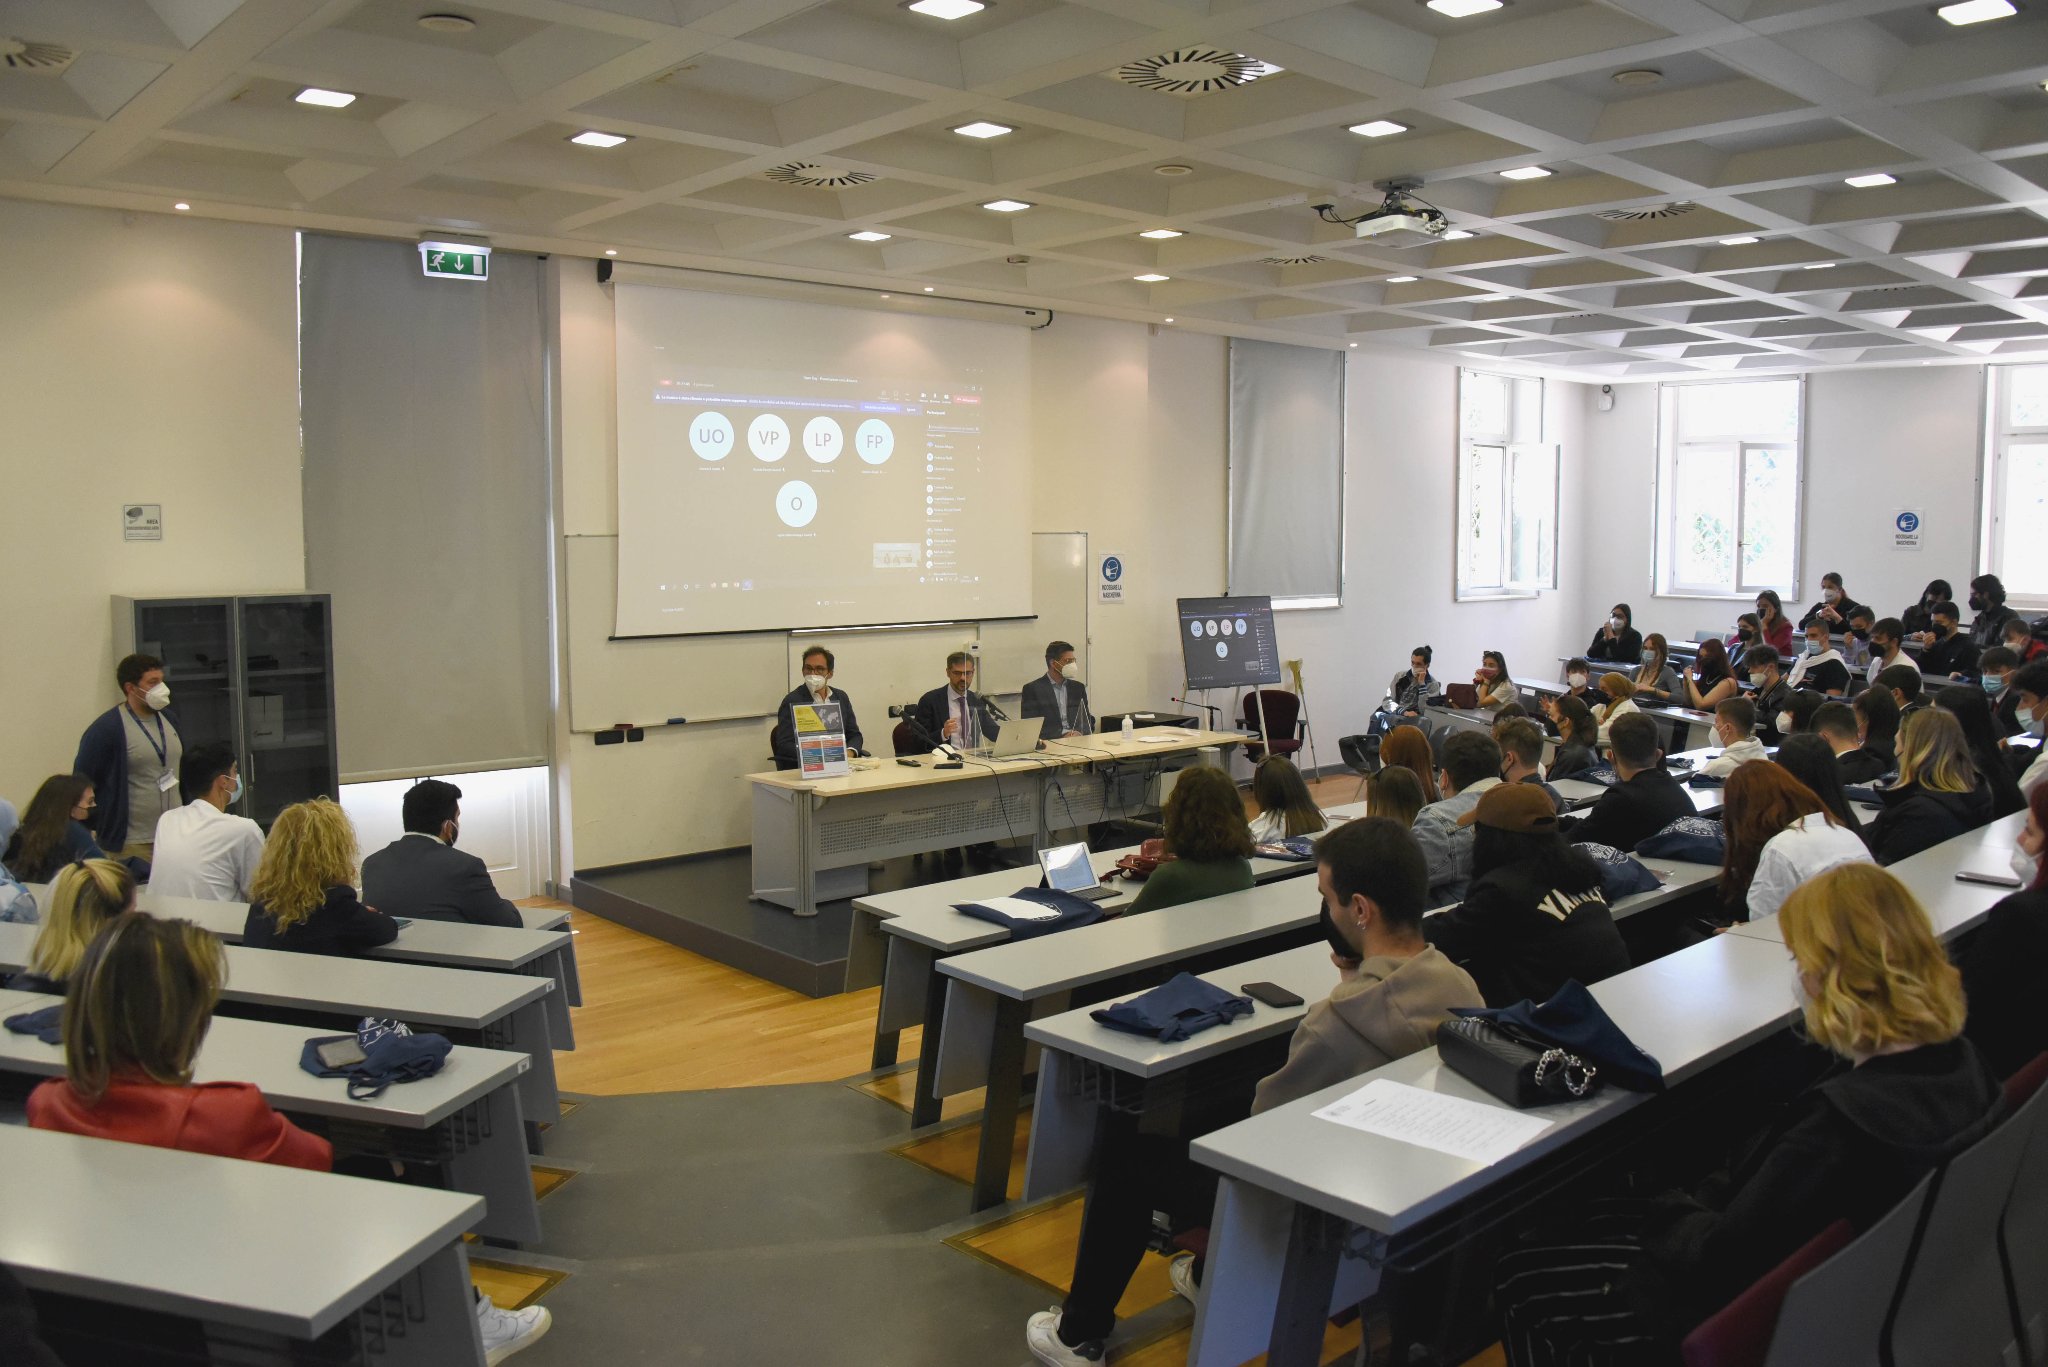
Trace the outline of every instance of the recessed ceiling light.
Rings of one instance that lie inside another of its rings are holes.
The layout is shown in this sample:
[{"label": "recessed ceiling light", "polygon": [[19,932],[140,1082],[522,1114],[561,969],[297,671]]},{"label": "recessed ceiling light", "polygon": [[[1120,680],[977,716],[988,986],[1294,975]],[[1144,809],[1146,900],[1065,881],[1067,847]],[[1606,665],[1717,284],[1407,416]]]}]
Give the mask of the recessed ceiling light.
[{"label": "recessed ceiling light", "polygon": [[981,204],[983,208],[990,211],[1005,213],[1012,213],[1027,210],[1033,207],[1031,203],[1009,199],[998,199]]},{"label": "recessed ceiling light", "polygon": [[879,298],[886,301],[892,297],[889,293],[880,293]]},{"label": "recessed ceiling light", "polygon": [[1012,127],[989,121],[976,121],[952,128],[956,134],[978,139],[988,139],[1006,135],[1016,130]]},{"label": "recessed ceiling light", "polygon": [[1499,173],[1504,178],[1512,180],[1530,180],[1548,177],[1553,174],[1549,169],[1539,166],[1526,166],[1505,170]]},{"label": "recessed ceiling light", "polygon": [[616,249],[606,249],[603,254],[608,257],[616,257],[617,253]]},{"label": "recessed ceiling light", "polygon": [[2018,11],[2009,0],[1958,0],[1958,2],[1941,6],[1936,9],[1937,15],[1951,25],[1962,26],[2011,16]]},{"label": "recessed ceiling light", "polygon": [[1403,275],[1388,278],[1386,283],[1391,284],[1410,283],[1415,281],[1419,278],[1411,275]]},{"label": "recessed ceiling light", "polygon": [[1897,183],[1895,177],[1887,173],[1878,172],[1854,176],[1845,179],[1845,184],[1855,188],[1868,188]]},{"label": "recessed ceiling light", "polygon": [[1664,77],[1660,70],[1652,68],[1634,68],[1614,72],[1610,78],[1614,83],[1625,86],[1646,86],[1661,82]]},{"label": "recessed ceiling light", "polygon": [[863,242],[877,242],[890,240],[893,235],[871,230],[864,230],[848,234],[851,240]]},{"label": "recessed ceiling light", "polygon": [[1168,316],[1163,319],[1166,324],[1171,324],[1175,322],[1175,318]]},{"label": "recessed ceiling light", "polygon": [[182,212],[189,211],[191,207],[188,202],[180,201],[173,203],[174,210]]},{"label": "recessed ceiling light", "polygon": [[417,21],[419,27],[429,31],[445,33],[463,33],[471,31],[477,27],[476,21],[464,15],[452,13],[432,13],[420,17]]},{"label": "recessed ceiling light", "polygon": [[1376,138],[1388,136],[1408,131],[1410,127],[1394,121],[1382,119],[1350,126],[1348,131],[1361,136]]},{"label": "recessed ceiling light", "polygon": [[956,20],[979,12],[989,7],[980,0],[909,0],[904,7],[914,12],[944,20]]},{"label": "recessed ceiling light", "polygon": [[1720,244],[1726,246],[1752,245],[1762,240],[1756,235],[1743,235],[1728,238],[1720,239]]},{"label": "recessed ceiling light", "polygon": [[1803,267],[1804,270],[1821,270],[1834,268],[1835,263],[1830,262],[1808,264]]},{"label": "recessed ceiling light", "polygon": [[1444,240],[1458,240],[1469,239],[1475,236],[1472,231],[1460,229],[1450,229],[1443,234]]},{"label": "recessed ceiling light", "polygon": [[1426,0],[1426,7],[1447,17],[1458,18],[1468,17],[1501,8],[1504,0]]},{"label": "recessed ceiling light", "polygon": [[1175,163],[1167,163],[1155,166],[1152,171],[1158,175],[1168,177],[1179,177],[1192,174],[1194,167],[1185,164]]},{"label": "recessed ceiling light", "polygon": [[630,140],[629,136],[610,134],[595,130],[586,130],[566,139],[578,145],[602,149],[616,147]]},{"label": "recessed ceiling light", "polygon": [[1175,238],[1184,235],[1182,231],[1164,228],[1141,231],[1138,235],[1143,238],[1158,240],[1165,240]]},{"label": "recessed ceiling light", "polygon": [[1132,278],[1136,281],[1150,283],[1162,282],[1170,279],[1171,277],[1163,274],[1155,273],[1140,274]]},{"label": "recessed ceiling light", "polygon": [[1348,344],[1351,349],[1356,349],[1359,344],[1354,342]]},{"label": "recessed ceiling light", "polygon": [[352,93],[309,86],[300,90],[294,97],[295,102],[329,108],[343,108],[353,103],[358,97]]},{"label": "recessed ceiling light", "polygon": [[927,286],[922,288],[924,293],[932,293],[935,291],[935,287]]}]

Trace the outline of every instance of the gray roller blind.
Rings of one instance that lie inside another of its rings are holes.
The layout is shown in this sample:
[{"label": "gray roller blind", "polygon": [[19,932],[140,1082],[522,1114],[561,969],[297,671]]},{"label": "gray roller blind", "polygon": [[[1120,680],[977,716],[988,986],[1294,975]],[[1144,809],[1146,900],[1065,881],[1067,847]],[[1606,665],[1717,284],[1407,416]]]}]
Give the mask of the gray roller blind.
[{"label": "gray roller blind", "polygon": [[1344,353],[1324,349],[1233,339],[1230,348],[1228,593],[1272,596],[1276,607],[1334,606],[1341,601],[1343,569]]},{"label": "gray roller blind", "polygon": [[543,324],[540,262],[529,255],[493,254],[487,282],[425,278],[415,244],[305,234],[302,239],[301,382],[305,463],[303,493],[308,589],[333,595],[340,764],[346,781],[542,764],[547,753],[550,686]]}]

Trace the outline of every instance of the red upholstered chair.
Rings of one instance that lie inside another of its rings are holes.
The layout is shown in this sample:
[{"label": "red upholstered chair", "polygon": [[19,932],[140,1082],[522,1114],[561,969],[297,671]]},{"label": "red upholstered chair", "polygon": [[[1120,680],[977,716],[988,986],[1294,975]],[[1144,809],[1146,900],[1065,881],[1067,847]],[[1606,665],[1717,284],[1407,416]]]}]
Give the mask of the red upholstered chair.
[{"label": "red upholstered chair", "polygon": [[1681,1355],[1687,1367],[1759,1367],[1765,1360],[1786,1294],[1793,1283],[1847,1246],[1853,1237],[1853,1229],[1846,1220],[1831,1224],[1698,1327],[1681,1344]]},{"label": "red upholstered chair", "polygon": [[915,734],[913,727],[908,722],[899,722],[894,728],[892,734],[892,746],[896,756],[912,756],[925,753],[930,747],[921,744]]},{"label": "red upholstered chair", "polygon": [[2043,1053],[2024,1066],[2005,1081],[2003,1092],[2008,1111],[2016,1111],[2032,1098],[2048,1078],[2048,1053]]},{"label": "red upholstered chair", "polygon": [[[1261,741],[1247,741],[1244,747],[1247,759],[1256,764],[1265,758],[1269,744],[1272,753],[1291,758],[1302,749],[1304,743],[1301,722],[1301,700],[1295,693],[1276,689],[1259,689],[1246,694],[1243,704],[1243,729],[1261,735]],[[1265,725],[1271,729],[1271,737],[1266,737],[1261,729],[1260,711],[1263,704]]]}]

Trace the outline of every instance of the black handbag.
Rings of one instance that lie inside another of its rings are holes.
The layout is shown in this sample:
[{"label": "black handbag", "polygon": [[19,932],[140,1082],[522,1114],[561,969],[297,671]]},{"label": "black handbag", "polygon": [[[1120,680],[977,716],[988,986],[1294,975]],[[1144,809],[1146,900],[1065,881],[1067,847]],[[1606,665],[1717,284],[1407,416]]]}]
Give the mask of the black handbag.
[{"label": "black handbag", "polygon": [[1601,1086],[1598,1068],[1578,1056],[1499,1021],[1461,1016],[1444,1023],[1438,1031],[1437,1045],[1442,1062],[1495,1097],[1520,1109],[1592,1096]]}]

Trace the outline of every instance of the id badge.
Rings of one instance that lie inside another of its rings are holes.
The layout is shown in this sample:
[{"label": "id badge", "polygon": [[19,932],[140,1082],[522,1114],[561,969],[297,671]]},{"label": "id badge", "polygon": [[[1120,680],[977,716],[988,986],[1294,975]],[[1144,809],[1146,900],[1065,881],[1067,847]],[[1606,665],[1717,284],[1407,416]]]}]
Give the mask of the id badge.
[{"label": "id badge", "polygon": [[157,785],[160,792],[169,793],[178,783],[176,774],[166,771],[159,776]]}]

